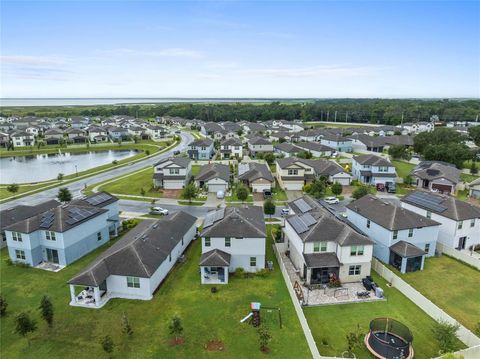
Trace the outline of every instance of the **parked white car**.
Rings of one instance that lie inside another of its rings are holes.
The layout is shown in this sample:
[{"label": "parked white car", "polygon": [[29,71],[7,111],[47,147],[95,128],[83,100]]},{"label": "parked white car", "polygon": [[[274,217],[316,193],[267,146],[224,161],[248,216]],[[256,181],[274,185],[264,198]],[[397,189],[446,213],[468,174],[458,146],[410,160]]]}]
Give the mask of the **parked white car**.
[{"label": "parked white car", "polygon": [[220,190],[221,191],[217,191],[216,195],[217,199],[223,199],[225,197],[225,193],[224,192]]},{"label": "parked white car", "polygon": [[339,203],[339,199],[335,197],[326,197],[325,200],[326,203],[329,204],[337,204]]},{"label": "parked white car", "polygon": [[290,211],[289,208],[283,208],[281,211],[281,215],[284,216],[285,216],[289,215]]},{"label": "parked white car", "polygon": [[166,209],[159,207],[152,207],[151,212],[155,214],[166,215],[170,214],[168,213],[170,212]]}]

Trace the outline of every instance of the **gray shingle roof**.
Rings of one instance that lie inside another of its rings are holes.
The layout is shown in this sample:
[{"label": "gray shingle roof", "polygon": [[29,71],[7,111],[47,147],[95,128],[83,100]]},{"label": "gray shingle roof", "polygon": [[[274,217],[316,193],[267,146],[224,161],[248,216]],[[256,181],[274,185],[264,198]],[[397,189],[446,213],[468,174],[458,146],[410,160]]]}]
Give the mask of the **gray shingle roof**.
[{"label": "gray shingle roof", "polygon": [[311,268],[328,267],[340,267],[340,263],[335,253],[331,252],[332,253],[319,253],[303,254],[307,267]]},{"label": "gray shingle roof", "polygon": [[[249,169],[245,172],[241,174],[239,173],[238,180],[246,180],[250,182],[257,180],[262,178],[268,180],[266,181],[274,182],[274,178],[268,166],[264,164],[253,162],[247,164]],[[242,164],[239,164],[239,172],[240,170]]]},{"label": "gray shingle roof", "polygon": [[425,196],[430,197],[434,200],[434,202],[443,207],[447,209],[439,211],[420,205],[415,202],[410,201],[410,199],[416,191],[408,194],[401,199],[401,201],[417,207],[425,209],[444,217],[446,217],[457,221],[478,218],[480,218],[480,207],[471,204],[457,199],[453,196],[443,195],[425,191],[421,191]]},{"label": "gray shingle roof", "polygon": [[303,150],[308,150],[320,152],[326,152],[330,151],[333,152],[336,150],[328,146],[321,144],[317,142],[297,142],[295,145]]},{"label": "gray shingle roof", "polygon": [[375,155],[371,154],[368,154],[364,155],[354,156],[353,159],[360,164],[365,165],[380,166],[384,166],[393,167],[392,163],[387,159],[380,156]]},{"label": "gray shingle roof", "polygon": [[254,206],[240,206],[238,207],[227,207],[224,209],[220,209],[225,211],[224,217],[218,220],[208,227],[204,227],[203,231],[201,234],[202,237],[218,237],[222,238],[227,237],[256,238],[262,238],[266,237],[266,229],[262,207]]},{"label": "gray shingle roof", "polygon": [[302,151],[302,149],[293,144],[286,142],[282,142],[284,143],[279,143],[274,145],[274,149],[288,153],[297,153]]},{"label": "gray shingle roof", "polygon": [[180,211],[158,220],[145,220],[132,229],[122,238],[99,256],[81,272],[71,279],[68,283],[77,285],[98,286],[110,275],[131,276],[146,278],[150,278],[176,246],[195,223],[197,218],[182,211]]},{"label": "gray shingle roof", "polygon": [[230,180],[230,169],[228,165],[221,164],[217,163],[211,163],[201,166],[201,167],[195,179],[199,181],[207,181],[216,178],[220,178],[227,182]]},{"label": "gray shingle roof", "polygon": [[5,227],[7,227],[13,224],[35,216],[42,213],[47,211],[60,205],[60,202],[54,200],[50,200],[34,206],[20,205],[0,211],[0,231],[3,231]]},{"label": "gray shingle roof", "polygon": [[399,255],[404,258],[415,257],[421,256],[427,253],[425,251],[410,243],[401,240],[389,247],[395,253]]},{"label": "gray shingle roof", "polygon": [[[297,233],[303,242],[332,241],[337,242],[340,246],[359,245],[364,245],[373,244],[373,242],[365,236],[355,230],[345,223],[339,220],[321,206],[314,200],[308,196],[305,196],[301,198],[312,208],[306,212],[314,218],[315,223],[309,225],[306,223],[308,230],[302,233]],[[295,215],[290,216],[286,219],[292,226],[296,232],[294,225],[296,221],[300,220],[305,223],[302,218],[302,211],[297,207],[296,202],[298,199],[288,203],[289,207],[295,212]]]},{"label": "gray shingle roof", "polygon": [[335,162],[327,160],[321,159],[314,160],[310,159],[304,159],[293,157],[288,157],[290,158],[277,159],[277,163],[279,164],[280,168],[284,168],[288,167],[297,162],[302,163],[313,168],[317,176],[329,176],[344,172],[346,171],[339,165]]},{"label": "gray shingle roof", "polygon": [[271,144],[271,142],[265,138],[261,137],[254,137],[252,138],[251,138],[247,141],[252,145],[267,145]]},{"label": "gray shingle roof", "polygon": [[389,230],[400,230],[414,228],[419,228],[440,225],[438,222],[420,215],[414,212],[382,200],[372,195],[367,195],[355,201],[354,201],[347,205],[347,208],[377,224]]},{"label": "gray shingle roof", "polygon": [[461,171],[457,169],[454,165],[445,162],[433,161],[423,161],[415,167],[412,171],[412,175],[413,175],[422,179],[430,180],[434,180],[440,178],[445,178],[455,184],[460,181],[460,177]]},{"label": "gray shingle roof", "polygon": [[213,144],[213,142],[211,139],[207,138],[201,138],[193,141],[188,145],[191,146],[200,146],[198,147],[205,146],[207,147]]},{"label": "gray shingle roof", "polygon": [[183,168],[187,168],[190,162],[191,162],[190,158],[186,157],[171,157],[164,159],[154,164],[154,166],[165,163],[165,162],[169,162],[169,161]]},{"label": "gray shingle roof", "polygon": [[231,138],[226,140],[221,143],[221,146],[242,146],[242,142],[237,138]]},{"label": "gray shingle roof", "polygon": [[231,256],[230,254],[225,252],[218,249],[214,249],[214,250],[209,251],[202,254],[200,260],[200,266],[215,266],[222,267],[229,266],[230,264]]}]

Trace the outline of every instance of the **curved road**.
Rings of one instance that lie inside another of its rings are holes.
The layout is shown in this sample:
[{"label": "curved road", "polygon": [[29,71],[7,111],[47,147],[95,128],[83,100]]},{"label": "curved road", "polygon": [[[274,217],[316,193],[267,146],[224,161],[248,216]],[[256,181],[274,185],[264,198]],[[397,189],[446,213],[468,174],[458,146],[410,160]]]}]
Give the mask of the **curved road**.
[{"label": "curved road", "polygon": [[67,187],[71,192],[74,197],[80,195],[80,191],[87,185],[87,186],[108,180],[133,171],[141,169],[154,164],[160,160],[173,155],[173,151],[182,151],[186,150],[187,146],[193,139],[193,135],[183,131],[180,136],[182,141],[179,144],[168,151],[151,157],[142,161],[106,172],[102,173],[76,181],[70,183],[63,186],[59,186],[48,189],[47,190],[0,204],[0,211],[20,204],[27,205],[34,205],[48,200],[55,199],[57,195],[59,187]]}]

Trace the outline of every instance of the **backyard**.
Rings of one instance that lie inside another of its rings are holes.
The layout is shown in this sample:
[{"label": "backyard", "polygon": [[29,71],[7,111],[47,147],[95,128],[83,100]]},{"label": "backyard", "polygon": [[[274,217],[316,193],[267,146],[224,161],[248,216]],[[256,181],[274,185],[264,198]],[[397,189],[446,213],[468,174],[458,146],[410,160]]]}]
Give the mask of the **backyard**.
[{"label": "backyard", "polygon": [[[186,262],[177,265],[150,301],[113,299],[101,309],[96,310],[69,306],[70,295],[67,280],[77,273],[106,248],[105,246],[56,273],[33,269],[6,265],[7,252],[4,248],[1,253],[1,293],[9,303],[7,316],[1,321],[0,356],[4,358],[44,358],[48,357],[87,358],[108,357],[101,349],[100,339],[109,334],[115,343],[114,358],[136,357],[149,358],[210,358],[214,356],[220,358],[309,358],[310,353],[271,247],[272,242],[269,237],[267,247],[267,260],[274,261],[274,270],[269,276],[246,279],[231,276],[229,285],[219,287],[218,293],[212,294],[209,286],[200,285],[198,266],[201,248],[199,241],[194,242],[186,254]],[[273,339],[268,345],[271,351],[267,356],[259,350],[258,335],[253,327],[246,323],[241,324],[239,320],[248,315],[251,301],[261,302],[263,306],[281,307],[283,330],[272,319],[268,325]],[[14,316],[21,311],[27,311],[37,320],[38,328],[30,337],[31,345],[27,345],[27,340],[14,333]],[[50,330],[41,319],[37,308],[44,293],[51,297],[55,310],[54,326]],[[168,328],[169,322],[176,313],[182,318],[185,342],[181,345],[172,346]],[[134,333],[128,340],[121,330],[122,312],[127,314]],[[212,353],[205,348],[208,340],[221,340],[225,348],[222,352]]]},{"label": "backyard", "polygon": [[[359,324],[362,334],[366,334],[371,320],[378,317],[388,317],[398,320],[408,326],[414,337],[413,345],[415,352],[415,358],[420,359],[432,358],[438,356],[438,347],[431,330],[434,321],[418,307],[396,289],[387,287],[385,281],[373,272],[372,277],[384,291],[387,301],[377,302],[309,307],[303,309],[318,348],[322,355],[338,356],[347,349],[346,336],[351,332],[355,332]],[[357,358],[373,358],[362,343],[354,352]],[[463,344],[459,342],[459,347],[464,347]]]},{"label": "backyard", "polygon": [[401,277],[428,298],[469,329],[474,330],[477,323],[480,323],[480,271],[473,268],[445,255],[439,257],[427,258],[425,263],[424,270],[409,273],[401,275]]},{"label": "backyard", "polygon": [[416,165],[407,162],[396,160],[391,160],[392,164],[395,166],[398,177],[404,178],[409,175],[411,171],[415,166]]}]

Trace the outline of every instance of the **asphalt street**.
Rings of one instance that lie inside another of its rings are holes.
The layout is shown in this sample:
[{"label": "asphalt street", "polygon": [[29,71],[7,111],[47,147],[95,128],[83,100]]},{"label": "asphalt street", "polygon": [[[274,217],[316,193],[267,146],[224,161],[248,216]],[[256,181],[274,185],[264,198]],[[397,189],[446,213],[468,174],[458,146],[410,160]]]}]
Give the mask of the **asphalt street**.
[{"label": "asphalt street", "polygon": [[174,151],[182,151],[186,150],[187,146],[193,139],[193,135],[187,132],[182,132],[180,136],[181,137],[181,141],[178,145],[166,152],[156,155],[144,160],[119,168],[76,181],[70,183],[63,186],[54,187],[37,193],[0,204],[0,211],[20,204],[27,205],[33,205],[52,199],[56,198],[59,187],[66,187],[70,190],[74,197],[80,196],[82,189],[87,186],[108,180],[121,175],[150,166],[162,159],[172,156]]}]

